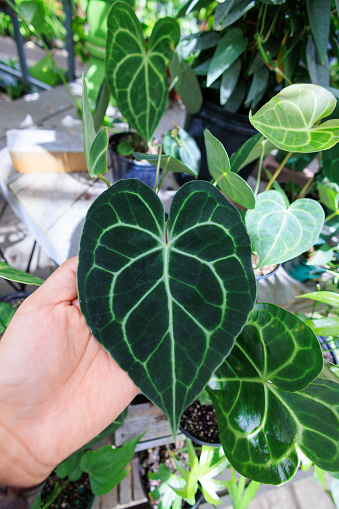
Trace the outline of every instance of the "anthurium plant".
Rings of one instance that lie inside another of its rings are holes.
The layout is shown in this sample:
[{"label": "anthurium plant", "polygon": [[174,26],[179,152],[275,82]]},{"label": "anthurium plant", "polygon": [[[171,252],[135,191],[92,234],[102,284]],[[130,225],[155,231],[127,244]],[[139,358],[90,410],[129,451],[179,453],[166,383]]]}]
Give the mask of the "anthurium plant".
[{"label": "anthurium plant", "polygon": [[[323,359],[318,341],[311,329],[295,316],[276,306],[265,304],[255,306],[256,284],[251,262],[252,244],[247,231],[253,236],[247,214],[257,212],[257,200],[243,184],[240,194],[251,209],[246,213],[246,227],[237,209],[213,184],[203,181],[188,182],[175,194],[166,223],[163,206],[156,192],[136,179],[118,181],[102,193],[92,204],[87,214],[81,237],[77,280],[80,308],[93,334],[147,397],[166,413],[175,438],[182,412],[207,385],[217,413],[222,446],[227,458],[240,474],[260,482],[279,484],[290,479],[298,467],[298,448],[323,469],[339,471],[338,443],[339,439],[339,383],[323,378]],[[277,227],[273,241],[276,258],[289,249],[291,240],[282,227],[285,222],[312,216],[306,223],[311,235],[323,225],[323,215],[316,209],[292,210],[291,220],[284,208],[272,214],[277,223],[263,229],[267,238],[272,227]],[[211,144],[212,154],[209,163],[219,185],[225,178],[227,191],[235,182],[229,174],[228,158],[217,148],[213,154],[215,140],[207,134],[207,142]],[[254,148],[253,141],[232,158],[238,169]],[[312,137],[318,149],[331,138],[336,144],[336,137],[324,128],[319,136]],[[292,123],[294,119],[288,113],[293,94],[289,101],[278,100],[277,111]],[[312,106],[314,123],[329,108],[327,100],[325,110]],[[275,131],[284,125],[274,112],[271,121]],[[273,193],[271,202],[276,205],[276,192],[268,191],[263,196]],[[275,241],[282,231],[281,244],[277,250]],[[259,111],[252,121],[260,120],[263,114]],[[297,121],[294,126],[297,137],[300,126]]]}]

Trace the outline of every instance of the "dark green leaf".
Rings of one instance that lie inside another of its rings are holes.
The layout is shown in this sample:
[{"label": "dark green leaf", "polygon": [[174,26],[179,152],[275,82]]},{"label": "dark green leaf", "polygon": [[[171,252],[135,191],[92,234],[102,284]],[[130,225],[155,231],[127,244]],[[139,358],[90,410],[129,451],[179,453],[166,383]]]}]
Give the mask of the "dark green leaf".
[{"label": "dark green leaf", "polygon": [[253,8],[255,4],[255,0],[235,0],[235,1],[230,11],[221,23],[219,27],[220,30],[230,26],[243,16],[248,11]]},{"label": "dark green leaf", "polygon": [[181,414],[206,385],[211,374],[232,348],[234,340],[246,321],[256,296],[256,285],[251,263],[251,245],[239,213],[215,187],[205,181],[189,182],[181,187],[174,197],[169,214],[166,239],[164,209],[157,195],[146,185],[136,179],[119,181],[101,194],[89,208],[82,234],[77,278],[80,307],[96,339],[105,347],[145,394],[167,414],[175,435]]},{"label": "dark green leaf", "polygon": [[336,100],[332,93],[320,86],[308,84],[292,85],[285,88],[261,108],[253,117],[251,113],[249,118],[252,125],[280,149],[293,152],[316,152],[333,147],[339,140],[339,120],[329,120],[313,127],[314,124],[331,113],[335,106]]},{"label": "dark green leaf", "polygon": [[306,0],[307,10],[309,19],[315,42],[317,48],[321,63],[325,62],[329,38],[330,23],[331,15],[331,0]]},{"label": "dark green leaf", "polygon": [[233,112],[237,112],[242,105],[244,100],[246,96],[246,85],[244,81],[243,80],[239,80],[237,84],[230,97],[224,106],[227,111]]},{"label": "dark green leaf", "polygon": [[184,60],[179,59],[178,54],[174,51],[170,66],[171,79],[179,78],[175,82],[175,88],[186,108],[191,114],[197,113],[202,106],[203,98],[200,86],[196,75],[191,66]]},{"label": "dark green leaf", "polygon": [[127,475],[128,471],[127,467],[132,459],[137,444],[143,435],[143,434],[129,441],[121,447],[117,448],[110,446],[104,446],[95,451],[87,451],[83,456],[80,463],[81,469],[89,475],[92,492],[97,496],[107,493],[120,483]]},{"label": "dark green leaf", "polygon": [[323,152],[322,157],[323,164],[323,168],[327,177],[330,181],[339,185],[339,174],[338,170],[339,164],[339,144],[337,144],[332,148]]},{"label": "dark green leaf", "polygon": [[330,74],[328,61],[327,56],[323,64],[320,63],[319,56],[313,39],[311,34],[308,39],[306,50],[306,56],[307,64],[312,83],[326,87],[330,85]]},{"label": "dark green leaf", "polygon": [[105,78],[100,88],[99,94],[97,100],[97,102],[93,116],[94,127],[95,131],[99,130],[103,122],[109,102],[110,96],[110,92],[107,84],[107,80]]},{"label": "dark green leaf", "polygon": [[324,212],[319,203],[311,199],[298,199],[287,208],[285,201],[278,191],[265,191],[257,196],[254,210],[246,211],[246,224],[248,231],[259,257],[259,267],[269,264],[281,263],[299,255],[314,245],[324,224]]},{"label": "dark green leaf", "polygon": [[[247,140],[238,150],[231,155],[230,159],[231,171],[238,173],[242,167],[246,165],[248,160],[253,152],[258,146],[263,138],[259,133],[253,136]],[[260,154],[260,149],[255,155],[253,160],[257,159]]]},{"label": "dark green leaf", "polygon": [[69,481],[75,481],[79,480],[83,472],[80,466],[80,461],[84,453],[84,450],[79,450],[70,456],[60,464],[56,468],[56,473],[59,478],[64,478],[68,477]]},{"label": "dark green leaf", "polygon": [[123,156],[127,156],[133,154],[134,150],[134,146],[132,142],[127,140],[125,141],[123,141],[118,144],[117,149],[118,154],[122,155]]},{"label": "dark green leaf", "polygon": [[181,17],[187,15],[191,12],[207,7],[214,0],[188,0],[181,9],[178,14],[177,17]]},{"label": "dark green leaf", "polygon": [[244,104],[245,107],[249,107],[254,109],[261,100],[267,88],[268,83],[269,79],[269,71],[266,67],[255,72],[252,79],[250,88]]},{"label": "dark green leaf", "polygon": [[0,302],[0,334],[2,334],[8,326],[16,310],[10,303],[6,302]]},{"label": "dark green leaf", "polygon": [[120,111],[130,124],[147,143],[151,143],[156,128],[165,111],[168,100],[168,88],[166,72],[175,47],[179,43],[180,34],[179,25],[173,18],[165,17],[156,21],[147,46],[143,37],[142,26],[131,7],[122,1],[117,1],[112,4],[107,19],[106,56],[106,74],[108,85]]},{"label": "dark green leaf", "polygon": [[247,45],[248,39],[243,34],[242,29],[234,28],[227,32],[220,40],[213,56],[208,70],[207,79],[207,88],[218,78],[223,74],[223,72],[231,66],[245,50]]},{"label": "dark green leaf", "polygon": [[[236,87],[241,70],[241,59],[237,59],[230,67],[223,72],[221,80],[220,91],[220,104],[225,105],[228,100]],[[220,5],[222,4],[217,4]]]},{"label": "dark green leaf", "polygon": [[226,455],[233,466],[242,475],[260,482],[279,484],[291,478],[297,470],[299,463],[296,445],[321,468],[337,469],[339,462],[339,451],[337,445],[339,437],[338,417],[339,399],[339,385],[325,380],[312,381],[321,371],[323,366],[322,353],[316,336],[304,323],[287,311],[270,304],[257,304],[245,327],[239,336],[231,353],[218,370],[209,390],[216,410],[221,442]]},{"label": "dark green leaf", "polygon": [[215,10],[214,19],[214,29],[217,30],[219,29],[221,24],[224,20],[233,6],[235,2],[235,0],[228,0],[230,1],[218,2],[217,6]]},{"label": "dark green leaf", "polygon": [[9,280],[25,284],[40,286],[44,281],[43,279],[39,278],[28,273],[20,270],[16,269],[8,264],[0,261],[0,277]]},{"label": "dark green leaf", "polygon": [[230,171],[230,162],[226,151],[220,141],[216,138],[206,129],[204,132],[207,159],[209,172],[222,192],[229,198],[247,209],[251,209],[255,207],[255,198],[252,190],[245,180],[235,173]]}]

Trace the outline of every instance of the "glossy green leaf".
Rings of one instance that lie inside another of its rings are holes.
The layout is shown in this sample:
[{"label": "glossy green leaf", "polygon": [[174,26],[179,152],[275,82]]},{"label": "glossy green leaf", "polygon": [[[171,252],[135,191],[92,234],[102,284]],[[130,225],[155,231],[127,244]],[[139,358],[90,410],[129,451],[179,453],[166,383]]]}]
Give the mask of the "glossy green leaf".
[{"label": "glossy green leaf", "polygon": [[298,199],[287,208],[284,198],[279,191],[264,191],[256,197],[255,209],[247,211],[245,220],[248,231],[259,257],[259,267],[273,263],[281,263],[299,255],[314,245],[321,231],[324,221],[324,212],[319,203],[311,199]]},{"label": "glossy green leaf", "polygon": [[223,193],[230,199],[248,209],[254,208],[255,204],[255,198],[252,190],[245,180],[234,172],[230,171],[230,162],[226,151],[222,144],[217,138],[212,135],[210,131],[206,129],[204,135],[209,172]]},{"label": "glossy green leaf", "polygon": [[239,336],[231,353],[219,369],[209,391],[216,409],[220,438],[225,453],[234,468],[242,475],[257,481],[272,484],[279,484],[288,480],[295,474],[299,464],[297,446],[320,467],[335,470],[339,464],[339,450],[337,446],[339,438],[339,384],[318,379],[312,382],[322,369],[323,361],[320,346],[314,333],[300,320],[289,312],[271,304],[257,304],[242,332]]},{"label": "glossy green leaf", "polygon": [[119,109],[128,122],[147,143],[151,142],[156,128],[165,111],[168,100],[168,86],[166,72],[172,57],[173,51],[179,41],[180,35],[179,25],[173,18],[165,17],[158,20],[154,27],[148,43],[143,40],[142,26],[131,7],[122,1],[116,1],[112,5],[107,18],[106,57],[106,77],[111,93],[115,99]]},{"label": "glossy green leaf", "polygon": [[82,101],[82,116],[83,138],[85,160],[89,175],[93,178],[95,178],[106,173],[107,171],[107,157],[106,157],[108,145],[108,132],[106,128],[101,130],[97,135],[94,128],[94,121],[92,116],[88,99],[87,87],[85,78],[83,73],[82,84],[83,82]]},{"label": "glossy green leaf", "polygon": [[318,335],[329,336],[339,335],[339,317],[335,316],[329,316],[325,318],[323,318],[306,320],[305,322],[314,332],[314,333]]},{"label": "glossy green leaf", "polygon": [[249,91],[245,100],[244,105],[246,107],[254,108],[258,105],[267,89],[269,78],[270,73],[268,69],[264,67],[255,72],[252,79]]},{"label": "glossy green leaf", "polygon": [[325,62],[328,44],[331,15],[331,0],[306,0],[307,10],[312,32],[314,37],[321,63]]},{"label": "glossy green leaf", "polygon": [[330,181],[339,185],[339,173],[338,169],[339,165],[339,143],[330,149],[323,152],[322,157],[323,167],[325,174]]},{"label": "glossy green leaf", "polygon": [[175,80],[175,89],[189,113],[194,114],[198,112],[202,106],[203,98],[201,88],[196,75],[191,66],[175,52],[174,53],[170,65],[171,80]]},{"label": "glossy green leaf", "polygon": [[1,334],[5,331],[9,324],[16,310],[10,303],[6,302],[0,302],[0,334]]},{"label": "glossy green leaf", "polygon": [[164,209],[157,195],[146,185],[136,179],[119,180],[98,197],[88,211],[81,238],[77,279],[80,308],[96,339],[104,346],[150,400],[159,406],[168,416],[174,435],[183,411],[203,389],[212,373],[232,348],[236,336],[245,324],[256,297],[256,285],[251,263],[251,244],[239,213],[215,187],[204,181],[189,182],[180,188],[174,197],[169,214],[166,239]]},{"label": "glossy green leaf", "polygon": [[[243,16],[248,11],[253,8],[255,4],[255,0],[235,0],[235,1],[230,10],[224,18],[224,19],[219,25],[217,29],[222,30],[227,27],[230,26]],[[227,7],[227,3],[226,1],[222,3],[225,4],[226,9]]]},{"label": "glossy green leaf", "polygon": [[[176,173],[182,173],[182,172],[190,174],[196,178],[198,175],[195,170],[188,167],[181,161],[169,155],[162,155],[160,162],[160,168],[164,170],[169,171]],[[147,154],[135,152],[133,154],[136,159],[141,160],[145,160],[157,168],[158,160],[158,155],[152,154]]]},{"label": "glossy green leaf", "polygon": [[242,64],[240,59],[237,59],[229,68],[224,71],[221,78],[220,91],[220,103],[222,106],[225,105],[233,92],[237,84],[240,75],[241,69]]},{"label": "glossy green leaf", "polygon": [[45,281],[38,277],[32,275],[28,273],[15,268],[4,262],[0,262],[0,277],[12,281],[18,282],[23,284],[27,284],[39,286]]},{"label": "glossy green leaf", "polygon": [[318,121],[332,112],[336,104],[336,100],[332,93],[319,85],[303,84],[301,85],[293,85],[286,87],[261,108],[255,115],[250,114],[249,119],[253,126],[279,148],[286,151],[297,152],[316,152],[333,147],[339,140],[339,120],[329,120],[314,126]]},{"label": "glossy green leaf", "polygon": [[80,462],[80,466],[83,471],[88,473],[90,480],[91,491],[97,496],[105,494],[112,490],[116,486],[127,476],[128,472],[127,468],[134,454],[136,446],[143,434],[129,441],[121,447],[117,448],[113,448],[113,446],[104,446],[97,450],[93,451],[87,451],[83,456]]},{"label": "glossy green leaf", "polygon": [[207,76],[207,87],[211,86],[223,73],[227,69],[232,65],[245,50],[247,45],[248,39],[243,34],[242,29],[235,28],[228,31],[220,40],[210,63]]},{"label": "glossy green leaf", "polygon": [[180,128],[174,138],[171,133],[168,133],[163,140],[163,150],[165,155],[169,155],[185,164],[186,167],[190,168],[196,177],[198,177],[200,168],[201,158],[201,154],[196,142],[184,129]]},{"label": "glossy green leaf", "polygon": [[296,297],[301,298],[305,298],[309,299],[326,304],[330,306],[336,307],[339,308],[339,294],[334,292],[328,291],[318,291],[316,292],[312,292],[305,294],[299,295]]},{"label": "glossy green leaf", "polygon": [[329,182],[324,183],[320,183],[316,186],[319,193],[320,200],[325,206],[334,211],[339,211],[339,185],[335,183]]}]

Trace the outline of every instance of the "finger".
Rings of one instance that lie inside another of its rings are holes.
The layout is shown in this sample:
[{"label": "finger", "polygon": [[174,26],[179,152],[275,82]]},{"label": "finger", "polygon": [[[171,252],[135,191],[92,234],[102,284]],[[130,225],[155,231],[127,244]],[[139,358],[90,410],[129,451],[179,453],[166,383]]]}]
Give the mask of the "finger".
[{"label": "finger", "polygon": [[72,301],[77,298],[77,293],[76,274],[78,262],[78,257],[76,256],[66,261],[54,272],[52,274],[32,296],[38,299],[46,305],[57,304],[67,301]]}]

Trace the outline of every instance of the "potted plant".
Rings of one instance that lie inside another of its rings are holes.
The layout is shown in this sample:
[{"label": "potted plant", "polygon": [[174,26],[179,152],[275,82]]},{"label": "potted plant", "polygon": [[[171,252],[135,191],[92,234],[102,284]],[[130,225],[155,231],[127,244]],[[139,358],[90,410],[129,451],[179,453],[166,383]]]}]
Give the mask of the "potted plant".
[{"label": "potted plant", "polygon": [[[189,182],[180,188],[173,200],[166,225],[164,210],[156,193],[135,178],[117,182],[98,197],[88,211],[81,238],[77,279],[80,308],[94,336],[110,353],[146,396],[166,413],[175,436],[182,412],[206,386],[216,411],[223,450],[233,467],[245,477],[261,482],[279,484],[292,478],[299,465],[297,447],[320,467],[332,471],[339,471],[338,439],[338,423],[339,384],[324,367],[319,343],[311,329],[291,313],[271,304],[255,304],[256,283],[251,264],[251,242],[239,212],[215,186],[205,181]],[[329,148],[337,142],[337,121],[329,121],[313,128],[311,120],[328,114],[335,103],[324,89],[305,85],[290,89],[298,107],[303,109],[311,96],[314,110],[307,124],[291,129],[291,123],[275,125],[277,111],[289,122],[290,103],[281,96],[250,119],[254,126],[279,146],[284,131],[283,145],[291,152],[296,146]],[[278,222],[269,223],[265,235],[257,236],[258,229],[251,217],[244,219],[253,239],[264,239],[256,247],[262,264],[271,257],[290,256],[305,240],[308,221],[304,224],[303,217],[311,215],[302,208],[300,238],[287,236],[277,250],[277,233],[269,247],[267,238],[276,227],[280,236],[286,215],[298,213],[298,203],[290,210],[279,200],[280,211],[275,211],[276,200],[269,204]],[[255,208],[248,212],[259,214],[261,224],[269,215],[265,207],[267,194],[261,193],[255,200]],[[323,216],[316,203],[312,208],[311,229],[322,226]],[[83,139],[93,157],[86,160],[91,174],[95,154],[96,137]]]},{"label": "potted plant", "polygon": [[[179,60],[184,60],[189,57],[190,64],[198,77],[203,97],[203,105],[199,111],[188,115],[185,128],[196,140],[202,152],[201,176],[208,177],[203,141],[203,132],[207,127],[223,144],[230,155],[247,139],[255,133],[247,119],[249,110],[255,111],[285,86],[301,82],[317,84],[327,87],[336,85],[330,73],[330,66],[337,56],[338,36],[336,29],[338,15],[334,2],[318,0],[312,2],[284,0],[278,2],[271,0],[256,2],[246,0],[242,2],[219,2],[214,9],[210,8],[205,10],[208,19],[202,23],[202,30],[183,41],[179,47]],[[187,10],[203,7],[201,2],[187,2],[180,13],[184,16]],[[180,86],[184,81],[186,75],[182,75]]]}]

